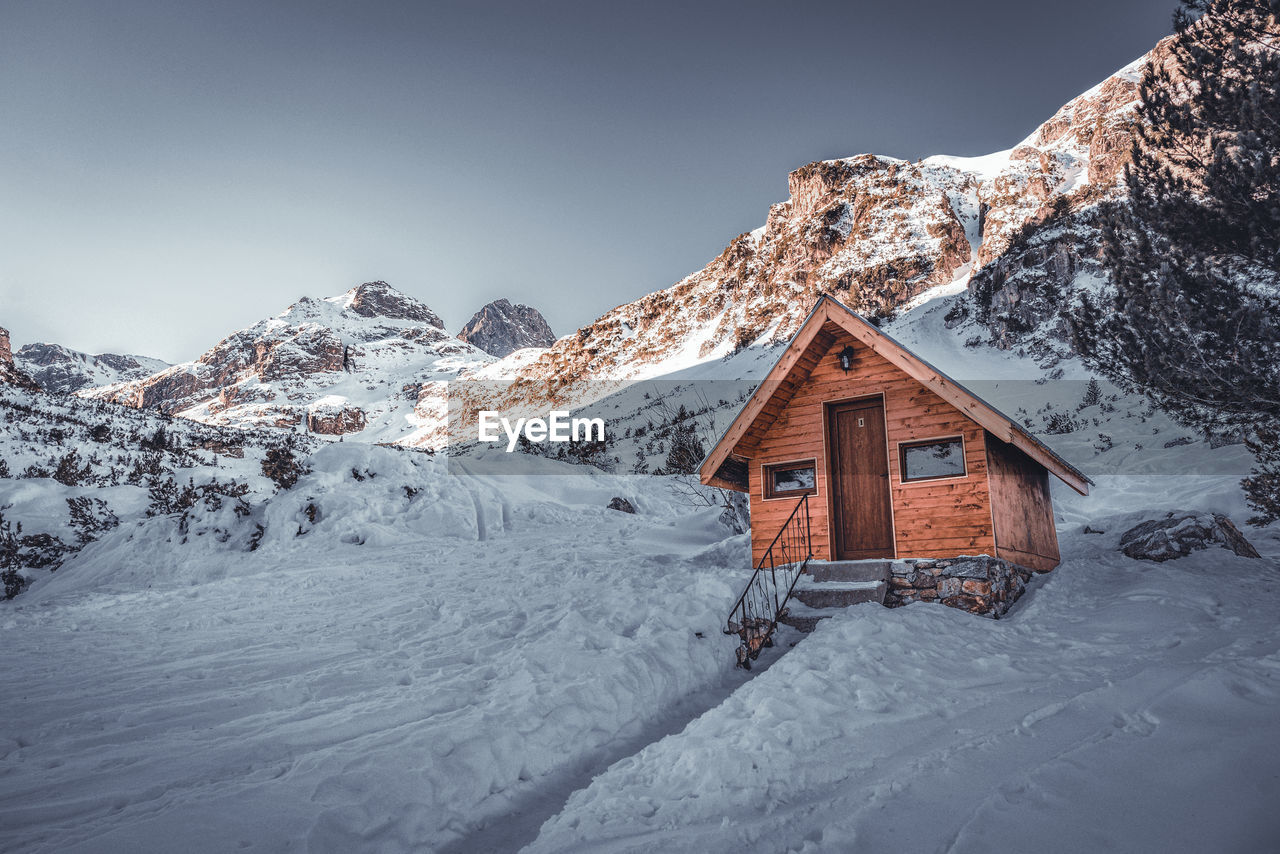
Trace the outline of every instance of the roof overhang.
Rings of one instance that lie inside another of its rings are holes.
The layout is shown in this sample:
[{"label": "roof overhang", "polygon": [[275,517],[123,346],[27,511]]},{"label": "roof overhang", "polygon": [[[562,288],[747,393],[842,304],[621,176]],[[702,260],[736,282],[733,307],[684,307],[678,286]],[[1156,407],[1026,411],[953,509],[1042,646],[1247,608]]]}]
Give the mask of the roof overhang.
[{"label": "roof overhang", "polygon": [[825,327],[834,324],[946,401],[999,439],[1018,448],[1078,493],[1088,495],[1091,480],[1014,421],[850,309],[827,295],[822,295],[777,362],[762,381],[700,466],[699,473],[701,483],[744,492],[748,490],[746,461],[734,452],[760,418],[772,419],[766,410],[775,411],[789,399],[797,383],[789,382],[792,374],[813,369],[808,363],[815,342],[820,346]]}]

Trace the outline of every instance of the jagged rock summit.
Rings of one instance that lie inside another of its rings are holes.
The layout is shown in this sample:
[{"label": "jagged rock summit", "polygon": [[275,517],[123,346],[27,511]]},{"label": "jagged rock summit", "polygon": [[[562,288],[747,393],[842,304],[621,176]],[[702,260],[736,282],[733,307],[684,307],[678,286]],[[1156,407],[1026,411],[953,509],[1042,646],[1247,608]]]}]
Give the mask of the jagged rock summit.
[{"label": "jagged rock summit", "polygon": [[7,329],[0,328],[0,383],[14,385],[29,390],[36,391],[40,390],[39,385],[26,375],[24,371],[16,365],[11,349],[10,335]]},{"label": "jagged rock summit", "polygon": [[440,318],[424,304],[379,280],[362,284],[337,297],[327,300],[339,305],[359,316],[369,318],[382,317],[419,323],[443,329],[444,325]]},{"label": "jagged rock summit", "polygon": [[211,424],[281,427],[331,435],[360,432],[369,441],[395,441],[436,426],[440,381],[452,379],[461,371],[493,360],[479,349],[449,336],[438,316],[424,304],[382,282],[368,282],[327,300],[304,296],[282,313],[227,336],[193,362],[178,364],[141,379],[117,383],[82,393],[140,408],[153,409]]},{"label": "jagged rock summit", "polygon": [[540,312],[530,306],[512,303],[504,298],[490,303],[481,308],[460,331],[457,337],[494,356],[501,358],[517,350],[531,347],[546,348],[555,343],[556,337]]},{"label": "jagged rock summit", "polygon": [[169,367],[169,363],[157,359],[134,355],[120,355],[109,353],[89,354],[55,344],[45,343],[23,345],[14,355],[14,362],[47,392],[69,394],[88,388],[144,378]]}]

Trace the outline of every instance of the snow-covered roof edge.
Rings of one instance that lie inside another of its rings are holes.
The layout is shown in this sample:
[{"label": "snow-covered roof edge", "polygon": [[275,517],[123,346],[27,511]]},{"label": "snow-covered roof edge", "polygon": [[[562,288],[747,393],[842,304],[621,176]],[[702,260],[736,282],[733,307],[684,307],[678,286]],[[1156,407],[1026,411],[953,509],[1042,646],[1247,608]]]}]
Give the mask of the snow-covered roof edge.
[{"label": "snow-covered roof edge", "polygon": [[797,345],[807,347],[826,320],[833,321],[959,410],[966,416],[1003,440],[1013,444],[1077,492],[1087,496],[1090,479],[1015,421],[857,313],[829,295],[822,294],[773,367],[699,466],[700,480],[706,484],[716,479],[720,468],[759,414],[772,392],[762,395],[762,390],[785,377],[795,365],[789,365],[776,376]]}]

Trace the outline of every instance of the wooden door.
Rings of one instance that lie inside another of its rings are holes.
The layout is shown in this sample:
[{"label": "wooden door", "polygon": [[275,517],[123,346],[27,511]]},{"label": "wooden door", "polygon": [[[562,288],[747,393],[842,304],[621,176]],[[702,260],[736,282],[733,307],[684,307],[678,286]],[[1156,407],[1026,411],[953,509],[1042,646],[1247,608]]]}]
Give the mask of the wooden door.
[{"label": "wooden door", "polygon": [[832,553],[834,559],[893,558],[894,550],[885,420],[882,400],[877,398],[829,406],[827,418],[828,444],[830,460],[832,515]]}]

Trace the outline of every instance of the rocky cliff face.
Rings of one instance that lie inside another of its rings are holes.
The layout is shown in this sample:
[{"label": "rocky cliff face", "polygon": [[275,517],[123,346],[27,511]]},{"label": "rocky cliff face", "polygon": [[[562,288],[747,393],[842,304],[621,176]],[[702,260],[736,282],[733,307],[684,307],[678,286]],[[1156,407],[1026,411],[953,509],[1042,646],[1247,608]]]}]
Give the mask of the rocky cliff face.
[{"label": "rocky cliff face", "polygon": [[652,376],[738,351],[751,344],[785,340],[796,330],[820,293],[831,293],[867,315],[883,315],[932,288],[953,282],[971,263],[980,231],[976,177],[949,166],[864,155],[847,159],[810,164],[790,174],[791,198],[771,207],[765,226],[737,238],[707,267],[667,289],[614,309],[573,335],[560,339],[543,355],[519,371],[522,377],[560,396],[592,383]]},{"label": "rocky cliff face", "polygon": [[55,344],[37,343],[23,346],[14,355],[15,362],[47,392],[68,394],[87,388],[140,379],[169,367],[167,362],[146,357],[105,353],[93,355],[69,349]]},{"label": "rocky cliff face", "polygon": [[1099,202],[1124,198],[1122,171],[1128,155],[1143,58],[1067,103],[1029,137],[1011,149],[984,157],[931,157],[914,163],[871,154],[808,164],[789,175],[789,199],[772,206],[763,227],[740,236],[702,270],[668,288],[612,310],[518,370],[525,382],[496,400],[476,401],[497,408],[554,394],[560,400],[591,396],[585,386],[607,379],[631,379],[658,375],[744,348],[787,340],[797,329],[820,294],[827,293],[874,319],[936,296],[956,295],[971,287],[993,310],[957,310],[952,321],[977,326],[976,333],[1007,348],[1037,331],[1052,337],[1060,308],[1082,277],[1099,274],[1095,218]]},{"label": "rocky cliff face", "polygon": [[0,384],[14,385],[32,391],[37,391],[41,388],[16,364],[11,350],[10,335],[7,329],[0,328]]},{"label": "rocky cliff face", "polygon": [[91,390],[84,394],[215,424],[295,428],[330,435],[366,431],[368,440],[395,440],[414,429],[414,410],[423,383],[451,378],[463,369],[492,361],[485,353],[446,334],[439,318],[428,307],[382,282],[371,282],[329,299],[304,297],[281,314],[230,335],[193,362],[176,365],[142,379],[122,382]]},{"label": "rocky cliff face", "polygon": [[536,309],[520,304],[514,305],[504,298],[482,307],[468,322],[459,333],[457,337],[492,355],[500,358],[520,349],[550,347],[555,341],[555,336],[543,316]]},{"label": "rocky cliff face", "polygon": [[982,201],[989,206],[979,266],[972,277],[966,298],[953,309],[952,322],[973,324],[982,335],[1001,348],[1023,347],[1053,359],[1069,352],[1063,311],[1076,289],[1095,287],[1107,276],[1100,263],[1102,209],[1108,203],[1123,203],[1127,193],[1122,172],[1130,157],[1142,69],[1147,62],[1168,62],[1170,39],[1165,39],[1150,53],[1066,104],[1048,121],[1010,153],[1010,166],[991,184]]}]

